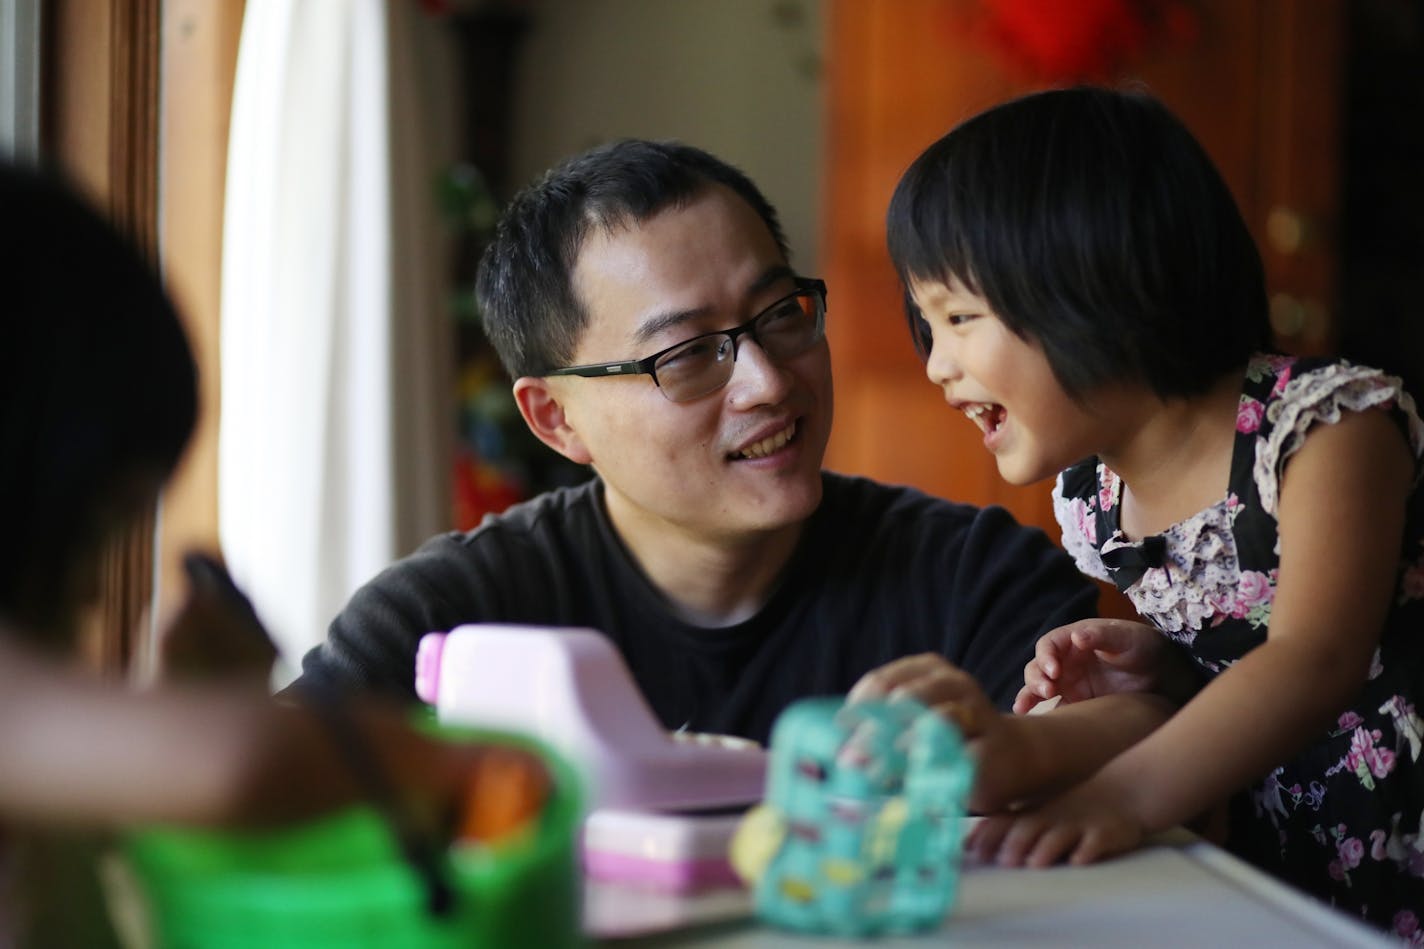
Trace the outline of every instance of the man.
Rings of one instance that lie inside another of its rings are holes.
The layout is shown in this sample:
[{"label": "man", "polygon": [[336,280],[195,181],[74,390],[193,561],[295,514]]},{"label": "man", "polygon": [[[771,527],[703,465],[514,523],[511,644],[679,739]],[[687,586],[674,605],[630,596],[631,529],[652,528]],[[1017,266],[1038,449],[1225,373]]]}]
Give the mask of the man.
[{"label": "man", "polygon": [[527,425],[544,443],[597,475],[582,486],[550,492],[495,516],[471,532],[436,537],[359,590],[331,627],[327,641],[304,657],[304,677],[413,697],[413,654],[422,633],[482,621],[593,627],[613,640],[664,725],[765,739],[777,714],[797,697],[847,692],[865,672],[906,654],[936,652],[974,675],[1002,708],[1011,704],[1039,634],[1094,612],[1096,592],[1042,532],[1017,525],[1001,508],[981,510],[821,470],[833,414],[830,363],[824,330],[826,288],[793,272],[775,211],[744,174],[700,150],[679,144],[624,140],[574,157],[513,199],[481,264],[477,291],[490,337],[514,383],[513,392]]}]

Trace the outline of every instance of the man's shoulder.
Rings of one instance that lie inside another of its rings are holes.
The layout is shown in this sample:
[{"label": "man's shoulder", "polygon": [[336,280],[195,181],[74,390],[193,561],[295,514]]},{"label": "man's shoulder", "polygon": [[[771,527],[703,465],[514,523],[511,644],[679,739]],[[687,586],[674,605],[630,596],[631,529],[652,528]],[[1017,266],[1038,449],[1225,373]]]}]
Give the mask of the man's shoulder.
[{"label": "man's shoulder", "polygon": [[577,485],[550,490],[513,505],[500,512],[488,514],[474,528],[446,532],[430,537],[411,554],[388,569],[397,571],[428,569],[442,563],[472,563],[478,561],[524,560],[531,556],[541,558],[599,543],[601,517],[599,495],[595,481],[591,480]]}]

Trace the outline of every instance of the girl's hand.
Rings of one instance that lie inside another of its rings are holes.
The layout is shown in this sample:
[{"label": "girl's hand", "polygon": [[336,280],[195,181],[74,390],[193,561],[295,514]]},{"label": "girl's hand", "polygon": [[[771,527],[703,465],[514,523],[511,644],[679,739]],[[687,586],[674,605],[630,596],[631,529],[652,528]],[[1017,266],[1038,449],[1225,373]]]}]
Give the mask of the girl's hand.
[{"label": "girl's hand", "polygon": [[970,829],[966,839],[965,850],[980,860],[1002,866],[1044,868],[1064,860],[1073,865],[1088,864],[1136,849],[1146,837],[1145,827],[1133,814],[1131,806],[1100,779],[1093,779],[1035,809],[985,818]]},{"label": "girl's hand", "polygon": [[1096,618],[1072,623],[1052,630],[1037,641],[1034,658],[1025,666],[1025,684],[1014,701],[1013,711],[1020,714],[1057,695],[1063,703],[1075,702],[1103,695],[1127,692],[1159,692],[1178,691],[1183,679],[1191,677],[1185,660],[1157,630],[1145,624],[1118,619]]},{"label": "girl's hand", "polygon": [[155,676],[158,681],[245,681],[265,691],[277,653],[277,649],[245,594],[238,588],[219,561],[207,555],[191,553],[184,557],[184,568],[190,585],[186,596],[160,633]]},{"label": "girl's hand", "polygon": [[927,653],[898,659],[869,672],[858,681],[847,697],[848,703],[875,698],[913,697],[957,726],[976,765],[974,786],[968,802],[969,810],[978,814],[1000,810],[1039,789],[1042,769],[1024,723],[998,711],[974,678],[936,653]]}]

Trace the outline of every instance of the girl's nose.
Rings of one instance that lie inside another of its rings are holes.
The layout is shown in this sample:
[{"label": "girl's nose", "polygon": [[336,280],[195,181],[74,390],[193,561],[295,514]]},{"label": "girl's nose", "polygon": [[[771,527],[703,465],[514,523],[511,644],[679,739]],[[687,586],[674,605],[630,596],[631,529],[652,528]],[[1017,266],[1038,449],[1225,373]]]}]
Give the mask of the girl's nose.
[{"label": "girl's nose", "polygon": [[950,351],[950,347],[939,340],[934,340],[925,365],[926,374],[929,381],[937,386],[941,387],[959,377],[960,370]]}]

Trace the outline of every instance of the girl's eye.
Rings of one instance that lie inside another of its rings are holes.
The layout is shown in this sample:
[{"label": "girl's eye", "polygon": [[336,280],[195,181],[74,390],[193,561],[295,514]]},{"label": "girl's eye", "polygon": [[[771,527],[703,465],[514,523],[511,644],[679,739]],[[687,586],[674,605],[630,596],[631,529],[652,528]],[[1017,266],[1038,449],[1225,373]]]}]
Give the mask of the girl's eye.
[{"label": "girl's eye", "polygon": [[946,322],[951,326],[960,326],[978,317],[977,314],[951,314],[946,317]]}]

